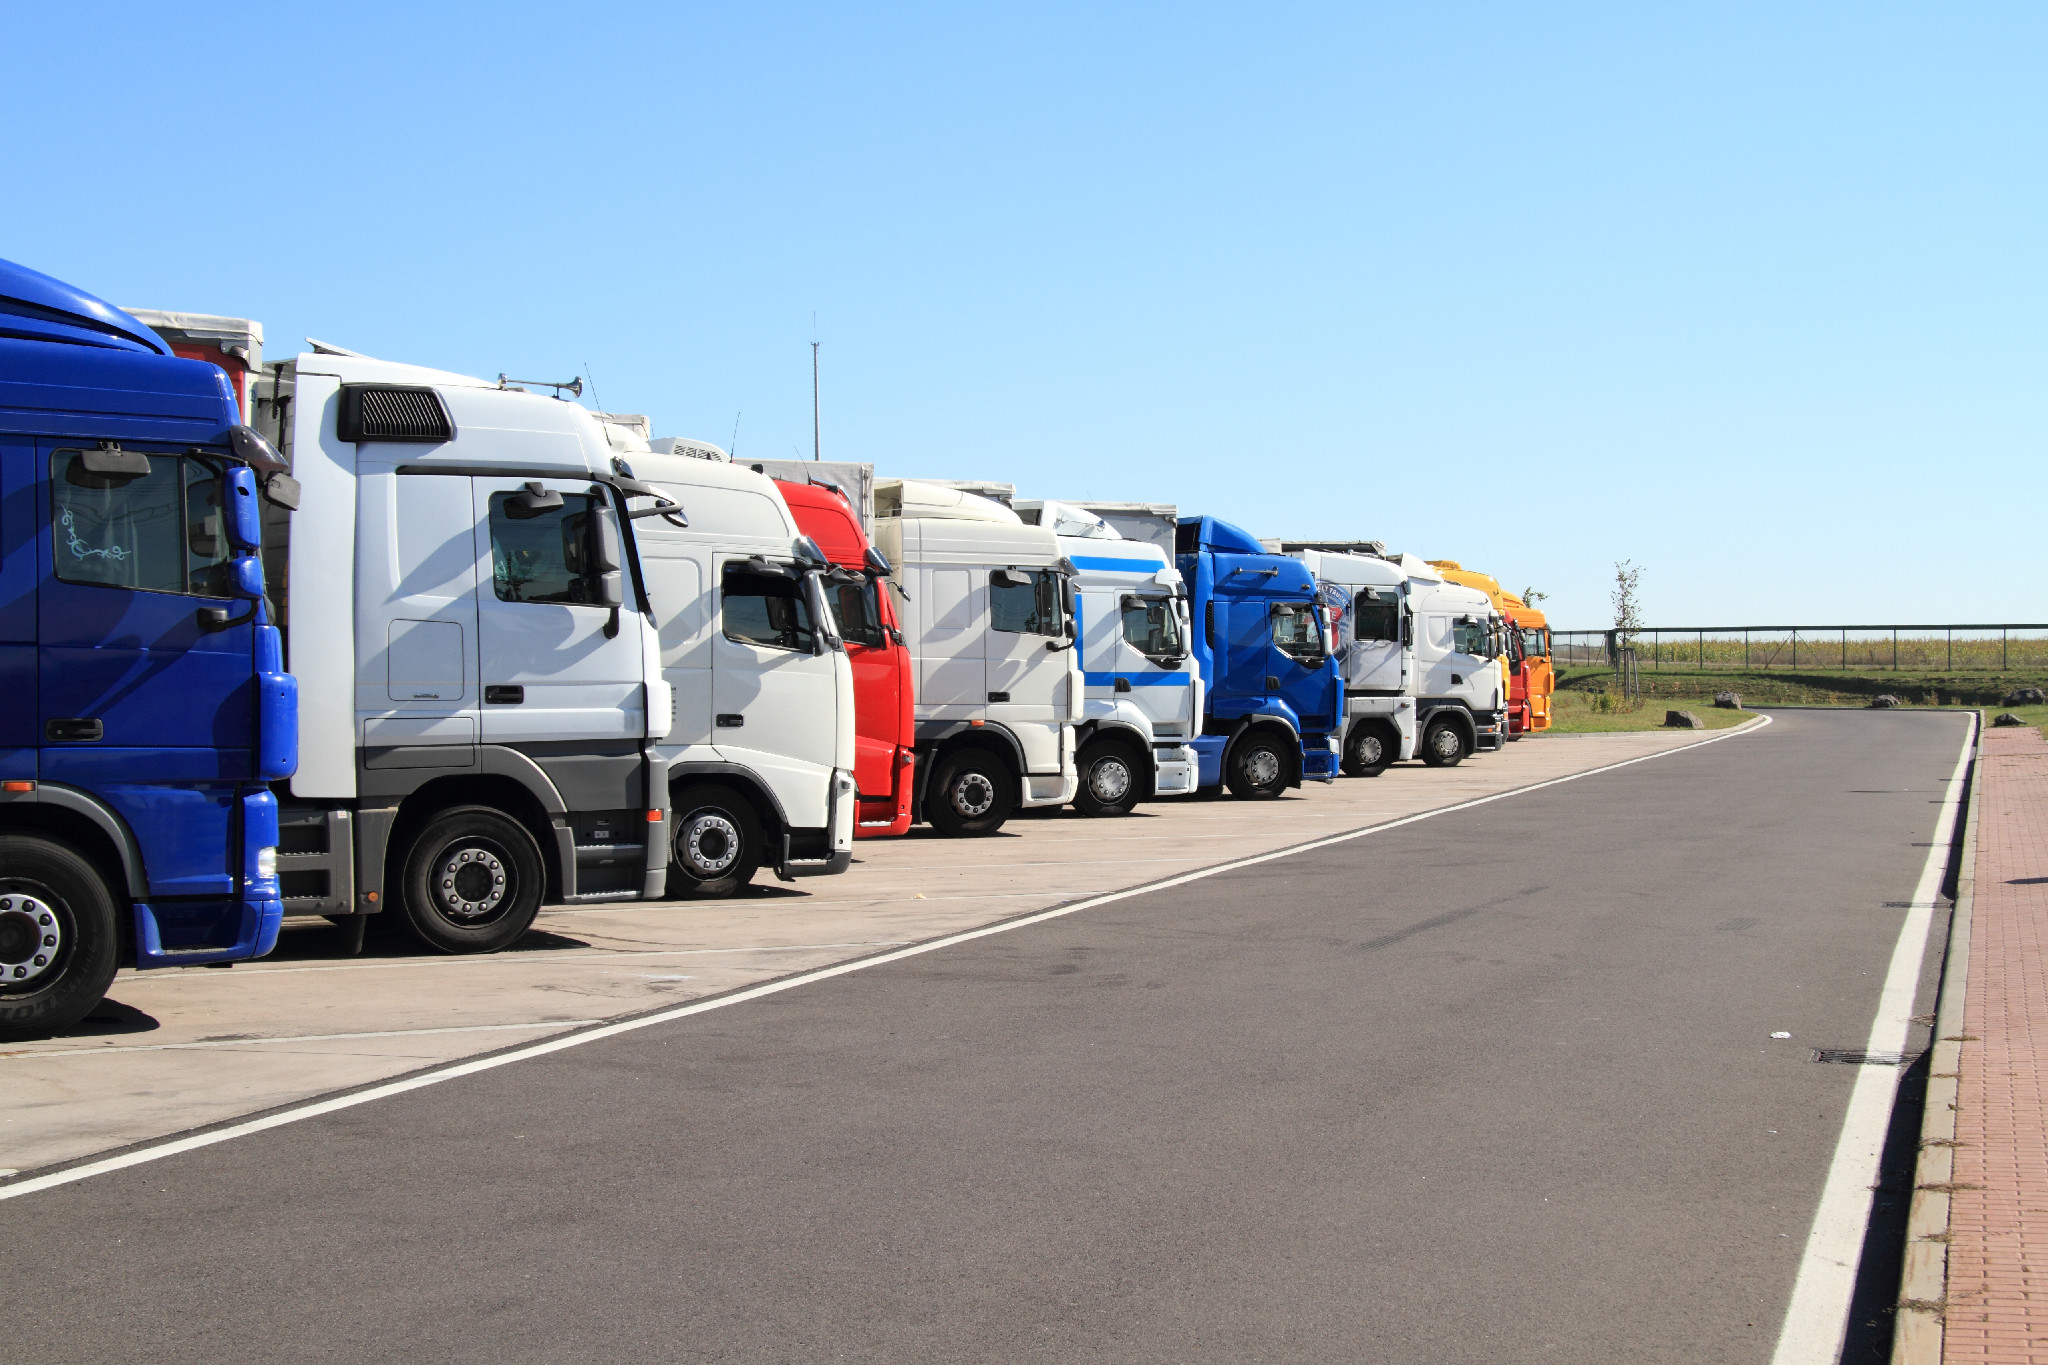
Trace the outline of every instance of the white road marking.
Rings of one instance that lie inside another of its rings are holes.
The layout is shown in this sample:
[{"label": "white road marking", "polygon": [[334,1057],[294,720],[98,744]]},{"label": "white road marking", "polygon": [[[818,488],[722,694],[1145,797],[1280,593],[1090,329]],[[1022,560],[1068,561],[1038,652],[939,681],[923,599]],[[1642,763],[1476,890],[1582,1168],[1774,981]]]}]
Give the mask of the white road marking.
[{"label": "white road marking", "polygon": [[[1902,1067],[1861,1065],[1802,1258],[1773,1358],[1773,1365],[1811,1365],[1838,1360],[1845,1340],[1850,1307],[1873,1201],[1873,1190]],[[1936,818],[1932,842],[1894,950],[1866,1046],[1867,1052],[1896,1054],[1904,1051],[1935,905],[1961,809],[1961,782],[1979,733],[1974,725],[1966,736]]]},{"label": "white road marking", "polygon": [[[599,966],[608,960],[679,956],[787,952],[851,948],[900,946],[904,940],[821,944],[771,945],[710,949],[617,950],[605,949],[542,951],[452,958],[441,957],[387,961],[338,963],[293,967],[252,966],[241,972],[243,977],[310,972],[361,971],[473,965],[569,964],[586,963]],[[138,972],[118,978],[118,985],[159,984],[173,980],[195,979],[182,974]]]},{"label": "white road marking", "polygon": [[203,1040],[180,1043],[125,1045],[57,1050],[0,1052],[0,1059],[27,1059],[173,1050],[218,1049],[282,1043],[299,1043],[503,1031],[578,1027],[604,1022],[597,1019],[570,1019],[473,1026],[457,1026],[312,1035],[257,1036]]},{"label": "white road marking", "polygon": [[983,938],[1040,924],[1097,907],[1362,838],[1415,823],[1684,752],[1746,734],[1772,722],[1766,715],[1699,741],[1449,805],[1382,823],[1207,867],[1154,882],[1099,895],[867,957],[811,970],[711,999],[621,1021],[357,1091],[284,1109],[255,1119],[144,1146],[120,1154],[0,1186],[2,1201],[125,1169],[613,1037],[757,999]]}]

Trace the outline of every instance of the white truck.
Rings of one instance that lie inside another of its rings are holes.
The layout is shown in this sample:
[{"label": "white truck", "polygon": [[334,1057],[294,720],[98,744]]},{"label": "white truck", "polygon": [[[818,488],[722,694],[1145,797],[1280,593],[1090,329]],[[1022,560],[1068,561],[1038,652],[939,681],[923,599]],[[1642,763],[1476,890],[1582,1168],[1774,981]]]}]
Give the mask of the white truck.
[{"label": "white truck", "polygon": [[1014,511],[990,499],[932,482],[877,480],[872,541],[897,571],[889,580],[916,672],[916,811],[942,833],[954,836],[992,835],[1015,809],[1066,805],[1077,790],[1075,728],[1084,714],[1083,684],[1074,641],[1072,572],[1051,529],[1026,526]]},{"label": "white truck", "polygon": [[1198,785],[1199,760],[1189,741],[1200,729],[1201,687],[1200,671],[1190,668],[1190,624],[1185,586],[1168,550],[1145,540],[1128,540],[1102,518],[1076,504],[1020,499],[1012,505],[1024,523],[1053,530],[1062,553],[1075,570],[1075,613],[1085,697],[1084,714],[1075,736],[1078,745],[1076,808],[1094,817],[1128,814],[1140,800],[1194,794]]},{"label": "white truck", "polygon": [[682,510],[636,522],[639,561],[659,635],[660,669],[674,702],[670,726],[655,751],[674,811],[670,894],[713,896],[730,894],[766,864],[782,879],[842,872],[850,865],[855,816],[855,716],[852,668],[825,597],[829,584],[845,577],[800,531],[774,480],[732,462],[716,445],[677,437],[645,441],[629,426],[606,425],[613,449],[631,474]]},{"label": "white truck", "polygon": [[1413,554],[1389,554],[1378,541],[1278,541],[1275,549],[1303,560],[1323,589],[1326,603],[1340,612],[1339,646],[1345,680],[1346,731],[1342,755],[1347,774],[1374,775],[1391,762],[1418,755],[1429,766],[1452,767],[1474,752],[1500,749],[1506,736],[1506,701],[1496,660],[1503,650],[1502,622],[1485,593],[1445,580],[1439,570]]}]

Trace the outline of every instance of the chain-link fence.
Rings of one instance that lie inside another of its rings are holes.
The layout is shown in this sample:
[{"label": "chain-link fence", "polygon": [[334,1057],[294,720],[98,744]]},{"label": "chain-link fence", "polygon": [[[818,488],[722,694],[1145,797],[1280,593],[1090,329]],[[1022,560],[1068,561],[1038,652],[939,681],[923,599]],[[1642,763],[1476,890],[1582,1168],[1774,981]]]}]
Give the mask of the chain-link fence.
[{"label": "chain-link fence", "polygon": [[1624,650],[1633,648],[1639,667],[1645,672],[1766,670],[1889,671],[1926,673],[2048,671],[2048,624],[1808,626],[1643,629],[1626,640],[1615,630],[1552,631],[1554,666],[1621,668]]}]

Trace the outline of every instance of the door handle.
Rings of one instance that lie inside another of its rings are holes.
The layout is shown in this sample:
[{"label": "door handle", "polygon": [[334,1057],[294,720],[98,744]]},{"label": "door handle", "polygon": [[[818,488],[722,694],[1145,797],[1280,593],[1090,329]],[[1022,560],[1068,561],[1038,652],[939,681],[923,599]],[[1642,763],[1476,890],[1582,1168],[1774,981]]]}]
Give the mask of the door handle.
[{"label": "door handle", "polygon": [[46,739],[53,742],[96,742],[103,739],[103,722],[98,719],[72,718],[60,718],[47,721],[45,727]]},{"label": "door handle", "polygon": [[743,714],[737,713],[721,713],[716,716],[716,725],[720,728],[739,728],[744,726],[745,718]]},{"label": "door handle", "polygon": [[498,705],[523,705],[524,697],[523,685],[487,685],[484,690],[484,699],[487,704]]},{"label": "door handle", "polygon": [[1462,676],[1454,672],[1451,676],[1451,680],[1454,685],[1461,685],[1463,681]]},{"label": "door handle", "polygon": [[991,703],[1009,703],[1011,694],[1007,691],[992,691],[987,693],[987,700]]},{"label": "door handle", "polygon": [[1132,685],[1127,677],[1117,677],[1114,682],[1114,692],[1119,693],[1126,693],[1132,691]]},{"label": "door handle", "polygon": [[1276,692],[1280,689],[1280,682],[1277,676],[1269,675],[1265,679],[1265,687],[1267,691]]}]

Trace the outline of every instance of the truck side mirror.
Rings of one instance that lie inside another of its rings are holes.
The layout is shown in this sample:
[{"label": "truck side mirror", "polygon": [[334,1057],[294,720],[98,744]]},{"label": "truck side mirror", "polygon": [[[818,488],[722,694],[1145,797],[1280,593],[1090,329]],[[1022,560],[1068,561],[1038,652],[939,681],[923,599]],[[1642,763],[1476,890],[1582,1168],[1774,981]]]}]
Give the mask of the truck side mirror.
[{"label": "truck side mirror", "polygon": [[892,574],[893,568],[886,556],[877,548],[870,546],[865,553],[865,566],[878,576],[887,577]]},{"label": "truck side mirror", "polygon": [[289,473],[291,465],[262,434],[245,425],[236,425],[228,428],[229,446],[235,457],[260,473]]},{"label": "truck side mirror", "polygon": [[238,466],[227,469],[224,481],[224,521],[229,541],[237,552],[246,554],[260,549],[262,540],[261,514],[257,491],[255,471],[247,467]]},{"label": "truck side mirror", "polygon": [[592,519],[590,553],[592,557],[591,568],[599,573],[612,574],[623,568],[623,549],[619,528],[612,518],[601,513]]},{"label": "truck side mirror", "polygon": [[625,604],[623,573],[616,568],[598,574],[596,580],[599,600],[598,605],[616,609],[620,608]]}]

